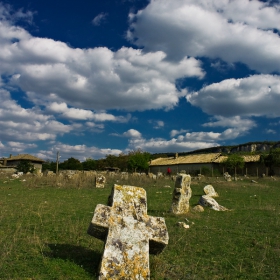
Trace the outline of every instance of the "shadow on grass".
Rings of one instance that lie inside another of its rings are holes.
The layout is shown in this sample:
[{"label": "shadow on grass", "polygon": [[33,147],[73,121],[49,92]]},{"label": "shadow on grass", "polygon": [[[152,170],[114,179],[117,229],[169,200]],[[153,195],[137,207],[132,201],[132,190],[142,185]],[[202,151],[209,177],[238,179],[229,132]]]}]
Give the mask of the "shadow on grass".
[{"label": "shadow on grass", "polygon": [[93,276],[96,276],[98,273],[99,262],[100,262],[102,255],[101,253],[90,250],[85,248],[81,246],[76,246],[68,244],[45,244],[49,247],[50,251],[43,252],[46,257],[67,260],[71,261],[78,265],[83,267],[85,271],[86,271]]}]

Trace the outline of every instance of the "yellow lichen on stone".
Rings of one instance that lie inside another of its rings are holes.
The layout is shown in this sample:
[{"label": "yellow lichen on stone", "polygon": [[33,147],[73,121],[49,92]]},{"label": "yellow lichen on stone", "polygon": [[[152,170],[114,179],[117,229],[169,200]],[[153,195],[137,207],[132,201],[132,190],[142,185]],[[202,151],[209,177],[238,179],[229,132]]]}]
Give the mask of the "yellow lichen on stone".
[{"label": "yellow lichen on stone", "polygon": [[[104,226],[108,226],[108,232],[104,251],[100,268],[100,275],[99,279],[140,279],[144,280],[149,279],[149,251],[158,253],[168,244],[168,235],[164,219],[162,218],[150,217],[147,215],[146,196],[145,190],[139,187],[115,185],[109,198],[109,212],[105,206],[104,210],[107,214],[101,213],[102,207],[98,207],[97,211],[94,216],[92,223],[96,220],[95,216],[101,217],[105,217]],[[149,244],[156,247],[157,249],[149,248]],[[96,224],[89,227],[99,226]]]}]

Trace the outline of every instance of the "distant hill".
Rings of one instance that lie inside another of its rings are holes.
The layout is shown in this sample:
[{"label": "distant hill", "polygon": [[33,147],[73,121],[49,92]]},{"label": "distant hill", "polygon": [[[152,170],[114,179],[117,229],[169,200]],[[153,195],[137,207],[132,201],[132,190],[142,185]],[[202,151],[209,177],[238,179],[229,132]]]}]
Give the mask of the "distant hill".
[{"label": "distant hill", "polygon": [[[276,148],[280,148],[280,141],[265,141],[261,142],[248,142],[248,143],[231,146],[221,146],[202,149],[197,150],[190,152],[182,152],[177,154],[180,156],[192,154],[213,153],[220,153],[225,154],[236,153],[249,154],[253,153],[257,154],[270,151],[270,149]],[[160,153],[158,154],[153,154],[153,158],[165,157],[169,157],[174,156],[174,153]]]}]

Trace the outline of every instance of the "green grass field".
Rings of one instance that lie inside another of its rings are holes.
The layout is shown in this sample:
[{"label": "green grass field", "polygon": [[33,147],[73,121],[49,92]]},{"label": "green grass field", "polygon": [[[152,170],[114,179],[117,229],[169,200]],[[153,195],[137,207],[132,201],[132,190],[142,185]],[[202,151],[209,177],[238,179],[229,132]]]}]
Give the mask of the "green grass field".
[{"label": "green grass field", "polygon": [[[251,183],[251,179],[234,182],[226,182],[222,179],[206,178],[202,181],[193,181],[191,185],[193,193],[190,206],[195,206],[203,192],[203,187],[210,182],[220,196],[215,200],[232,211],[218,212],[208,209],[201,213],[190,212],[186,215],[178,216],[169,213],[174,182],[166,178],[156,182],[145,179],[123,181],[115,179],[109,179],[104,189],[93,188],[93,179],[57,182],[55,178],[50,179],[26,177],[26,181],[12,180],[2,177],[0,183],[0,279],[7,279],[97,279],[98,267],[103,249],[103,242],[88,235],[87,230],[92,217],[96,204],[107,204],[107,200],[114,183],[138,186],[146,189],[148,200],[148,215],[165,217],[169,235],[169,244],[163,252],[156,256],[150,255],[151,279],[271,279],[280,279],[280,180],[274,181],[270,178],[258,179],[258,184]],[[190,225],[189,230],[176,226],[179,221]],[[165,184],[172,188],[164,188]]]}]

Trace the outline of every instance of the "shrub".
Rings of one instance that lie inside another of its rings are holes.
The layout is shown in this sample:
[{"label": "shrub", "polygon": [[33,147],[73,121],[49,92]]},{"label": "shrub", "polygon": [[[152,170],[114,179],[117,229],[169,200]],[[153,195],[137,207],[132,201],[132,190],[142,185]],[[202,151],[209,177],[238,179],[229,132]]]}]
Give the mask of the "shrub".
[{"label": "shrub", "polygon": [[35,171],[34,165],[29,162],[31,161],[29,161],[25,160],[27,161],[22,161],[18,164],[16,168],[18,172],[23,172],[25,174],[29,172],[32,173]]}]

